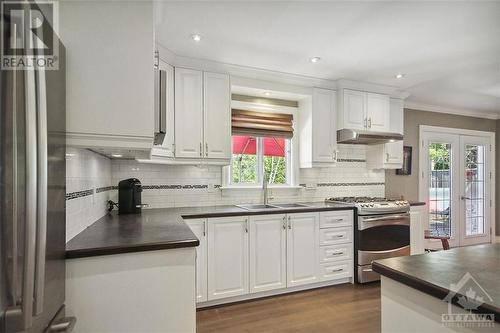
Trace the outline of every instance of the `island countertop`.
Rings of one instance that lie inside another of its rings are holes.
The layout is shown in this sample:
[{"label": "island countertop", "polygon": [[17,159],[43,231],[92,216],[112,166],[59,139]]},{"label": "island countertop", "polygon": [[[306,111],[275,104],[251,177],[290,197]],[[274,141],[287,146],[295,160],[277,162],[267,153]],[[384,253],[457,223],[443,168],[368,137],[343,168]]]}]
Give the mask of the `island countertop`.
[{"label": "island countertop", "polygon": [[[456,284],[469,273],[481,288],[487,293],[489,297],[484,297],[484,303],[479,306],[476,312],[481,313],[494,313],[496,322],[500,322],[500,243],[464,247],[418,255],[377,260],[372,265],[373,270],[382,275],[425,293],[440,299],[445,299],[450,292],[451,284]],[[452,299],[453,304],[458,304],[458,296],[465,296],[466,291],[459,290]]]},{"label": "island countertop", "polygon": [[109,213],[94,223],[72,239],[66,245],[66,259],[134,252],[159,250],[176,248],[195,247],[199,245],[199,241],[183,219],[223,217],[233,216],[292,213],[355,209],[353,205],[344,204],[317,202],[312,203],[305,203],[307,207],[254,210],[249,211],[233,205],[221,206],[154,209],[144,209],[141,214],[132,214],[120,215],[115,212]]}]

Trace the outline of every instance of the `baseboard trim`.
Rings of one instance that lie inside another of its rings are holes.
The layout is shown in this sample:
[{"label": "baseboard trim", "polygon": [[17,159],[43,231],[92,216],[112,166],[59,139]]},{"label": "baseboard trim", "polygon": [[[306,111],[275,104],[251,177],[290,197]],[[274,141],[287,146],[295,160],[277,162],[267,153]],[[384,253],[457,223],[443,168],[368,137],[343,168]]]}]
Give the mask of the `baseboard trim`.
[{"label": "baseboard trim", "polygon": [[234,303],[238,303],[246,301],[275,296],[285,294],[308,290],[326,287],[341,284],[349,283],[353,283],[353,278],[344,278],[336,280],[329,281],[325,281],[317,283],[293,287],[260,292],[237,296],[214,300],[210,301],[202,302],[196,304],[197,309],[201,309]]}]

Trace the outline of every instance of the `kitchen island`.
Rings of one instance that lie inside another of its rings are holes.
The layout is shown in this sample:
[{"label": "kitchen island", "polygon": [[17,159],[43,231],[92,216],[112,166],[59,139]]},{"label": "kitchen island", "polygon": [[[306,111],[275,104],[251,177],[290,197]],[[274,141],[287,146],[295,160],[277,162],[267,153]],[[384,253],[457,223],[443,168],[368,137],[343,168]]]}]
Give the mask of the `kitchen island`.
[{"label": "kitchen island", "polygon": [[373,270],[381,275],[381,284],[382,332],[499,332],[500,325],[500,244],[488,244],[460,248],[412,256],[380,260],[373,263]]}]

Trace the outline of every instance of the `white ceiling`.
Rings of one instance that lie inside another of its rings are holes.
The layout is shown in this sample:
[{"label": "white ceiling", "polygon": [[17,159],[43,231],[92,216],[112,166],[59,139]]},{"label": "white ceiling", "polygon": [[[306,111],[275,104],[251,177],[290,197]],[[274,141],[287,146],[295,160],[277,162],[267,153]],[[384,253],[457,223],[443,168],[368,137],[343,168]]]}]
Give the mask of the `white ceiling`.
[{"label": "white ceiling", "polygon": [[[500,116],[500,1],[488,2],[379,2],[312,2],[243,1],[223,2],[204,1],[200,2],[185,1],[181,2],[163,2],[158,17],[157,41],[179,55],[333,80],[343,78],[396,86],[407,90],[411,95],[407,100],[414,103],[439,106],[444,108],[490,112]],[[190,37],[194,33],[202,34],[202,40],[196,44]],[[323,60],[315,64],[309,63],[309,57],[318,56]],[[406,73],[406,78],[397,80],[393,77],[397,73]]]}]

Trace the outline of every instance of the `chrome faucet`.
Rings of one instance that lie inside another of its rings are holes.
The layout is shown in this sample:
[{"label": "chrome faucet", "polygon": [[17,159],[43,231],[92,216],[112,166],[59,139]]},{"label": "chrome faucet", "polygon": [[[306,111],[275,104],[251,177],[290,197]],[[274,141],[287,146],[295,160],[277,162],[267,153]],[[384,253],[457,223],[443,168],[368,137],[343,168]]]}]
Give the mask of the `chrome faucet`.
[{"label": "chrome faucet", "polygon": [[262,186],[263,192],[263,203],[264,205],[268,205],[268,200],[269,202],[268,195],[268,180],[267,176],[264,171],[263,180],[263,188]]}]

